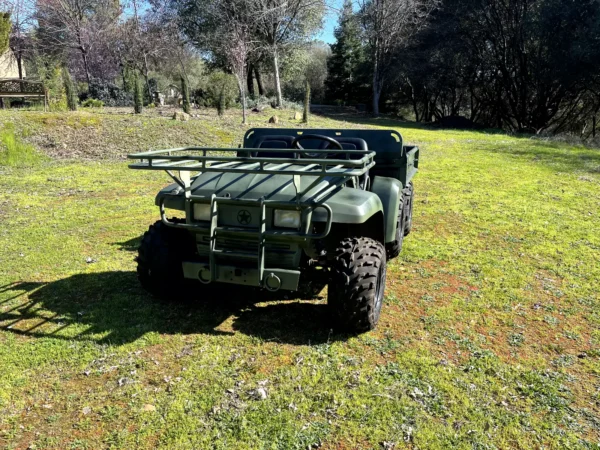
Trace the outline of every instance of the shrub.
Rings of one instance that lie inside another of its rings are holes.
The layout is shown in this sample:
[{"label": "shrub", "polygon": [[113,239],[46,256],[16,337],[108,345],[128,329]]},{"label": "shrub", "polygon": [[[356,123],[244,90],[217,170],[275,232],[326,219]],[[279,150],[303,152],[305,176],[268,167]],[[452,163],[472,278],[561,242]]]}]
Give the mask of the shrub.
[{"label": "shrub", "polygon": [[[247,97],[247,107],[251,109],[256,108],[263,109],[267,107],[276,107],[276,97],[269,97],[261,96],[253,99]],[[291,101],[284,99],[282,103],[282,108],[300,111],[303,107],[301,104]]]},{"label": "shrub", "polygon": [[40,71],[40,78],[44,81],[44,86],[48,92],[48,104],[49,110],[53,112],[64,111],[67,109],[67,100],[62,75],[62,71],[60,67],[53,67],[48,65],[45,66],[43,71]]},{"label": "shrub", "polygon": [[87,98],[101,100],[105,106],[131,106],[133,103],[133,96],[129,93],[112,83],[102,80],[95,79],[90,83],[86,98],[81,98],[81,100],[85,100]]},{"label": "shrub", "polygon": [[204,106],[215,107],[221,112],[234,105],[239,95],[237,84],[234,76],[232,75],[221,72],[213,72],[209,77],[204,99]]},{"label": "shrub", "polygon": [[97,108],[101,108],[104,106],[104,102],[100,100],[91,98],[86,100],[82,103],[82,107],[87,107],[92,108],[90,107]]}]

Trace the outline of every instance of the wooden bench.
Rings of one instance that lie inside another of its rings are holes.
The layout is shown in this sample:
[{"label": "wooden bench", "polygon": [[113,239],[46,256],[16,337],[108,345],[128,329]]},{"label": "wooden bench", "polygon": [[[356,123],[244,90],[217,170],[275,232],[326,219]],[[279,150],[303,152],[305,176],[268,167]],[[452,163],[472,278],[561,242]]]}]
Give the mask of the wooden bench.
[{"label": "wooden bench", "polygon": [[44,85],[41,81],[13,78],[7,78],[3,79],[0,79],[0,103],[3,105],[2,99],[7,98],[20,98],[24,99],[27,98],[43,100],[44,104],[44,110],[46,111],[48,103],[48,92]]}]

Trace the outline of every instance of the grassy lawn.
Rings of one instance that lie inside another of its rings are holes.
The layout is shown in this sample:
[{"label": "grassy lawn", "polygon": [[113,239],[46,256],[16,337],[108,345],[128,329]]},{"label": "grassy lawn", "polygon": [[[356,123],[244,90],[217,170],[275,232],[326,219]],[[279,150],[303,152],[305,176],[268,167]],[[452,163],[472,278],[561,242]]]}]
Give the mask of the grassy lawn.
[{"label": "grassy lawn", "polygon": [[[159,217],[152,198],[169,180],[165,174],[128,170],[122,156],[132,151],[190,144],[236,146],[245,130],[237,114],[220,119],[210,110],[183,124],[153,110],[140,117],[110,109],[95,112],[55,113],[1,111],[0,182],[0,448],[213,448],[217,449],[492,448],[598,448],[600,425],[600,150],[491,133],[435,130],[384,120],[314,118],[314,127],[392,126],[421,148],[421,170],[416,180],[415,225],[400,257],[389,265],[385,307],[377,331],[358,336],[339,335],[329,329],[324,297],[316,302],[283,297],[268,301],[247,292],[224,287],[177,305],[154,301],[137,286],[134,257],[141,234]],[[1,158],[10,135],[27,144],[26,159]],[[267,112],[250,116],[254,126],[266,124]],[[297,126],[284,111],[281,126]]]}]

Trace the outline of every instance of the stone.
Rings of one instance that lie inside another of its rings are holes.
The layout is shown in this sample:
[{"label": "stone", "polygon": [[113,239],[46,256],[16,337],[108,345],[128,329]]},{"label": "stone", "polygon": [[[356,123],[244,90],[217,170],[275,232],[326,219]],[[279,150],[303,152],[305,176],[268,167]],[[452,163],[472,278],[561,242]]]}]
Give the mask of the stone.
[{"label": "stone", "polygon": [[182,111],[176,111],[173,116],[173,120],[183,121],[187,121],[190,119],[190,115]]},{"label": "stone", "polygon": [[293,119],[296,120],[301,120],[302,118],[302,114],[299,112],[295,112],[294,115]]},{"label": "stone", "polygon": [[255,398],[258,400],[265,400],[267,397],[267,393],[265,389],[261,387],[262,388],[258,388],[255,392]]},{"label": "stone", "polygon": [[277,124],[279,123],[279,119],[278,116],[273,116],[269,119],[268,123],[273,124]]}]

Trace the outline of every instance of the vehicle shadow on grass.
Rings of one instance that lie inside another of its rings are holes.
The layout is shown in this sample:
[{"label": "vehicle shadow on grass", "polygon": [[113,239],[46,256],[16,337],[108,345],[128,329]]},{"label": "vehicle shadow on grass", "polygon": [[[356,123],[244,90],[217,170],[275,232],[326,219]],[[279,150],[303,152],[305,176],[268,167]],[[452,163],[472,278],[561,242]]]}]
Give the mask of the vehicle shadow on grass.
[{"label": "vehicle shadow on grass", "polygon": [[[228,337],[238,332],[265,340],[297,345],[314,344],[346,339],[349,335],[331,333],[326,305],[321,302],[299,302],[295,293],[288,296],[294,300],[286,299],[283,292],[273,294],[263,291],[229,285],[209,286],[195,284],[181,301],[165,302],[154,299],[139,286],[135,273],[116,271],[75,275],[49,283],[21,282],[0,288],[0,304],[12,306],[0,313],[0,330],[31,337],[77,340],[116,345],[132,342],[151,332],[163,334],[207,334]],[[231,326],[219,326],[233,317]]]}]

